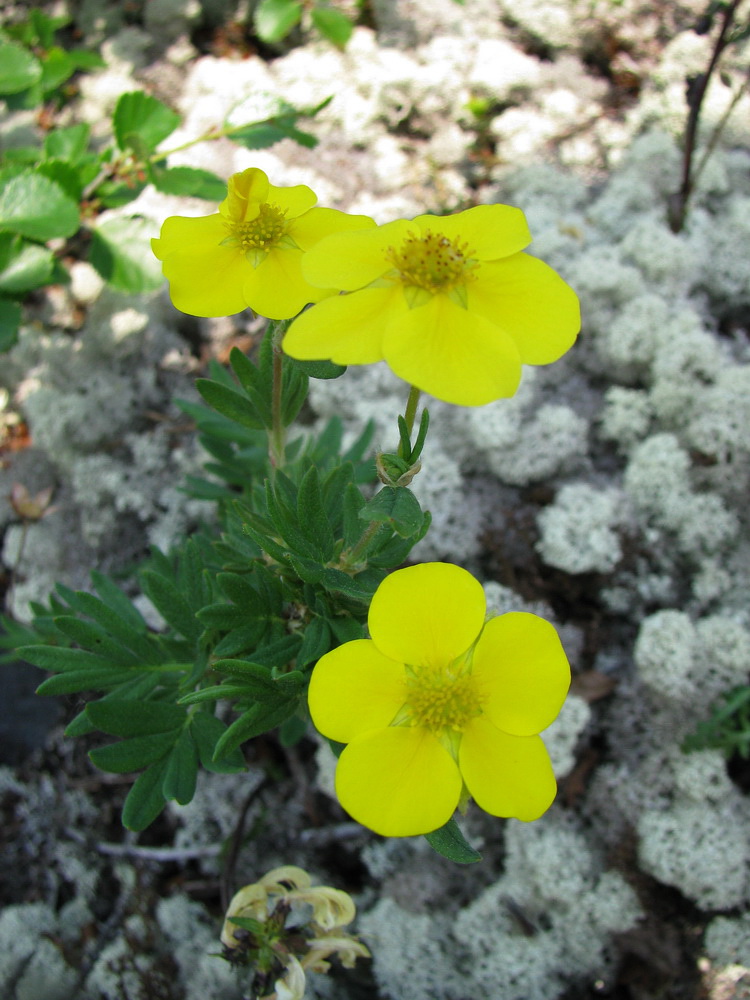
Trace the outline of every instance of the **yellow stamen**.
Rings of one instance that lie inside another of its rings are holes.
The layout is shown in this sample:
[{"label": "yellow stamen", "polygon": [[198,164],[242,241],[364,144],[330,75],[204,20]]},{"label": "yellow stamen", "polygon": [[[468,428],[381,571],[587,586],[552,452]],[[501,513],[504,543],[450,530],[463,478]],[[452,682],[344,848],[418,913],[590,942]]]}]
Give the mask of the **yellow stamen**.
[{"label": "yellow stamen", "polygon": [[253,220],[240,222],[227,221],[226,225],[230,235],[223,241],[222,245],[234,246],[246,253],[253,254],[259,252],[264,253],[276,246],[285,234],[286,224],[285,216],[286,212],[269,203],[264,203],[259,206],[258,215]]},{"label": "yellow stamen", "polygon": [[453,664],[446,667],[407,667],[407,691],[406,714],[411,724],[422,726],[435,733],[451,731],[461,732],[471,718],[481,714],[482,699],[471,674],[464,669],[459,669]]},{"label": "yellow stamen", "polygon": [[448,292],[474,275],[470,273],[478,262],[471,259],[468,244],[453,240],[440,233],[427,232],[423,237],[408,236],[398,249],[389,247],[385,255],[397,270],[404,285],[423,289],[433,294],[440,291]]}]

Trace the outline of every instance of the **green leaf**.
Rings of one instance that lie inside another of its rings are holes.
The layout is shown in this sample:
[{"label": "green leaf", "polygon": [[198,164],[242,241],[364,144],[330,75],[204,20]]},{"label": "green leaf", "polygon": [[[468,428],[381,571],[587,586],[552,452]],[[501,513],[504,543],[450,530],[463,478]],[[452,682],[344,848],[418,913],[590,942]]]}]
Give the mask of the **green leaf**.
[{"label": "green leaf", "polygon": [[41,80],[42,70],[40,62],[24,47],[14,42],[0,39],[0,95],[19,93]]},{"label": "green leaf", "polygon": [[166,804],[162,790],[168,760],[164,758],[151,766],[139,776],[129,792],[124,804],[122,814],[122,822],[127,829],[138,832],[149,826],[158,816]]},{"label": "green leaf", "polygon": [[206,170],[184,166],[179,166],[167,169],[154,167],[152,173],[153,182],[156,189],[166,194],[195,197],[214,202],[221,202],[227,195],[227,184],[218,176]]},{"label": "green leaf", "polygon": [[49,94],[69,78],[76,70],[75,61],[62,48],[54,46],[41,58],[42,74],[40,84],[45,95]]},{"label": "green leaf", "polygon": [[328,361],[298,361],[294,359],[287,359],[287,363],[292,363],[296,368],[309,377],[320,379],[329,380],[338,378],[346,372],[347,367]]},{"label": "green leaf", "polygon": [[340,48],[344,48],[353,31],[353,23],[342,13],[335,9],[327,7],[314,7],[312,11],[312,22],[319,32],[332,43]]},{"label": "green leaf", "polygon": [[320,617],[314,617],[305,628],[301,647],[297,655],[296,666],[300,668],[317,660],[331,648],[331,631],[327,621]]},{"label": "green leaf", "polygon": [[72,164],[77,163],[86,151],[90,133],[90,126],[86,123],[80,123],[64,128],[56,128],[46,134],[44,142],[44,150],[46,158],[65,160]]},{"label": "green leaf", "polygon": [[281,725],[279,729],[279,739],[282,746],[288,748],[295,745],[306,735],[308,728],[308,724],[304,719],[297,715],[293,715],[286,719]]},{"label": "green leaf", "polygon": [[243,427],[258,430],[263,428],[264,424],[255,406],[248,397],[215,381],[201,378],[196,380],[196,387],[206,402],[221,414],[235,421]]},{"label": "green leaf", "polygon": [[43,669],[57,672],[78,671],[98,671],[110,669],[111,665],[108,659],[96,655],[91,652],[63,647],[40,644],[23,646],[18,649],[18,654],[25,660]]},{"label": "green leaf", "polygon": [[88,755],[96,767],[104,771],[116,773],[128,773],[141,770],[164,757],[174,746],[180,730],[173,730],[128,739],[91,750]]},{"label": "green leaf", "polygon": [[147,701],[136,699],[123,699],[109,698],[87,704],[86,711],[89,719],[96,728],[110,735],[129,738],[138,736],[165,733],[178,729],[184,725],[187,717],[185,709],[165,702]]},{"label": "green leaf", "polygon": [[54,257],[53,252],[38,244],[26,242],[22,238],[8,234],[0,234],[0,245],[7,240],[11,241],[7,260],[0,271],[0,293],[8,295],[17,295],[45,285],[51,279]]},{"label": "green leaf", "polygon": [[297,497],[297,514],[300,528],[307,538],[311,540],[319,551],[320,557],[325,563],[333,557],[334,539],[331,525],[324,507],[319,478],[315,467],[311,466],[303,478],[300,484]]},{"label": "green leaf", "polygon": [[482,860],[482,855],[466,841],[456,821],[451,817],[444,826],[433,832],[425,835],[425,839],[435,851],[450,860],[460,864],[470,864]]},{"label": "green leaf", "polygon": [[255,30],[259,38],[266,43],[273,44],[282,40],[300,20],[302,9],[302,3],[297,0],[262,0],[254,12],[254,20]]},{"label": "green leaf", "polygon": [[272,701],[278,697],[277,686],[268,667],[255,663],[237,659],[222,659],[214,662],[213,668],[217,673],[225,674],[241,680],[246,693],[260,700]]},{"label": "green leaf", "polygon": [[352,577],[340,570],[329,568],[324,570],[321,580],[326,590],[335,593],[339,593],[363,603],[369,603],[376,588],[368,583],[358,582],[357,578]]},{"label": "green leaf", "polygon": [[116,105],[113,117],[113,129],[118,147],[122,150],[132,150],[138,155],[142,154],[144,146],[147,152],[153,152],[159,144],[175,130],[180,122],[180,116],[155,98],[142,91],[135,91],[122,94]]},{"label": "green leaf", "polygon": [[295,697],[273,706],[268,706],[259,702],[233,722],[216,746],[215,755],[217,759],[226,755],[237,748],[243,743],[278,726],[296,711],[298,699]]},{"label": "green leaf", "polygon": [[111,659],[113,663],[119,666],[137,666],[139,662],[137,657],[133,653],[111,638],[101,627],[74,616],[59,616],[54,619],[55,626],[61,631],[80,646]]},{"label": "green leaf", "polygon": [[69,694],[85,691],[105,691],[119,686],[129,681],[132,677],[132,669],[122,669],[116,670],[109,666],[105,668],[80,670],[67,670],[42,682],[36,690],[36,694],[46,696]]},{"label": "green leaf", "polygon": [[382,490],[366,503],[359,513],[360,519],[369,522],[373,521],[390,523],[398,534],[407,538],[416,533],[422,527],[424,515],[414,494],[407,487],[398,487],[384,486]]},{"label": "green leaf", "polygon": [[77,231],[80,225],[78,206],[65,194],[58,184],[36,172],[26,171],[10,179],[0,194],[0,230],[10,231],[35,240],[44,241],[59,237],[69,237]]},{"label": "green leaf", "polygon": [[152,570],[146,570],[140,575],[145,594],[163,617],[176,631],[187,639],[196,641],[202,633],[203,628],[183,595],[169,579]]},{"label": "green leaf", "polygon": [[198,711],[192,716],[191,725],[191,731],[196,743],[201,764],[206,770],[215,773],[238,773],[246,769],[245,761],[240,750],[236,749],[224,757],[214,759],[214,754],[217,744],[228,728],[222,721],[204,711]]},{"label": "green leaf", "polygon": [[189,731],[184,729],[169,755],[162,788],[162,793],[166,799],[173,800],[182,805],[188,804],[193,798],[196,786],[198,767],[198,754],[196,746]]},{"label": "green leaf", "polygon": [[99,224],[91,231],[90,263],[115,290],[131,294],[140,294],[155,290],[163,284],[160,262],[151,254],[149,238],[153,235],[150,224],[137,217],[116,217]]}]

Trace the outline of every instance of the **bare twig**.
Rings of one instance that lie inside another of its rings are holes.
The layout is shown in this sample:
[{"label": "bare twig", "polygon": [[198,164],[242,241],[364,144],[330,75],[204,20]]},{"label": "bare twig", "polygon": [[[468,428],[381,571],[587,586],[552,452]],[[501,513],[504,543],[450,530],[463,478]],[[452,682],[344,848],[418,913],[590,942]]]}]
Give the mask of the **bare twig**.
[{"label": "bare twig", "polygon": [[693,173],[692,166],[697,136],[697,132],[703,101],[712,75],[724,50],[732,39],[728,37],[738,7],[742,0],[730,0],[723,8],[721,16],[721,24],[706,71],[689,82],[688,91],[689,111],[685,134],[681,184],[679,190],[670,196],[668,204],[668,217],[671,230],[676,233],[681,231],[684,225],[688,201],[694,188],[696,177]]}]

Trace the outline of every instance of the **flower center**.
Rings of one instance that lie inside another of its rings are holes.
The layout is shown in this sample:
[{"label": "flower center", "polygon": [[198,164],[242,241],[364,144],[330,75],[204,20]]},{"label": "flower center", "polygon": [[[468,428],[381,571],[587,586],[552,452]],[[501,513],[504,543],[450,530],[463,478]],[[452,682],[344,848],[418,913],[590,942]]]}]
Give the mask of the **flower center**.
[{"label": "flower center", "polygon": [[286,227],[286,212],[268,203],[264,203],[259,206],[258,215],[252,220],[239,222],[229,221],[225,223],[230,235],[222,241],[221,245],[234,247],[245,253],[252,264],[256,266],[269,250],[276,246],[284,238]]},{"label": "flower center", "polygon": [[423,289],[433,294],[440,291],[450,291],[471,276],[470,271],[478,264],[467,254],[468,244],[451,240],[442,234],[428,231],[423,237],[408,236],[397,250],[391,246],[386,253],[387,257],[397,270],[404,285]]},{"label": "flower center", "polygon": [[471,674],[465,671],[453,672],[451,668],[407,667],[407,694],[406,709],[410,722],[437,733],[447,730],[461,732],[471,718],[481,714],[482,701]]}]

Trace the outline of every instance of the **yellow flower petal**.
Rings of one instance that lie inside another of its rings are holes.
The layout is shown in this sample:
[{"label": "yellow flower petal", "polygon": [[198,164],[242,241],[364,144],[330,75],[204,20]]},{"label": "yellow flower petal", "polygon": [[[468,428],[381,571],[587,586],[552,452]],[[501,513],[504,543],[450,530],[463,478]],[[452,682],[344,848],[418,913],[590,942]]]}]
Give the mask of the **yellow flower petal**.
[{"label": "yellow flower petal", "polygon": [[393,267],[387,256],[388,249],[401,243],[408,236],[419,232],[412,223],[399,220],[379,227],[351,232],[333,234],[322,240],[306,255],[303,265],[305,276],[310,283],[320,287],[351,291],[362,288],[379,278]]},{"label": "yellow flower petal", "polygon": [[255,312],[271,319],[286,319],[294,317],[310,302],[319,298],[327,292],[310,286],[304,279],[301,267],[302,251],[294,248],[276,248],[269,251],[263,261],[254,269],[248,262],[243,277],[242,290],[245,301]]},{"label": "yellow flower petal", "polygon": [[470,794],[481,808],[492,815],[530,821],[537,819],[548,809],[555,797],[556,783],[547,751],[539,736],[513,736],[498,730],[486,716],[482,715],[472,720],[464,731],[459,750],[459,768]]},{"label": "yellow flower petal", "polygon": [[397,726],[371,732],[349,744],[339,759],[336,775],[336,791],[342,806],[356,821],[384,836],[411,836],[430,832],[444,825],[453,813],[458,803],[462,785],[458,769],[451,756],[432,734],[418,727]]},{"label": "yellow flower petal", "polygon": [[399,377],[431,395],[450,403],[466,406],[479,406],[514,394],[520,381],[521,367],[517,346],[507,332],[477,314],[462,308],[443,294],[435,294],[426,304],[410,310],[389,323],[384,332],[383,351],[388,364]]},{"label": "yellow flower petal", "polygon": [[152,241],[153,252],[163,263],[162,270],[170,285],[170,296],[176,308],[188,314],[205,317],[230,315],[244,310],[247,306],[242,291],[243,282],[248,265],[243,255],[234,248],[220,245],[228,234],[222,216],[215,215],[198,218],[170,217],[163,223],[160,238]]},{"label": "yellow flower petal", "polygon": [[305,185],[299,185],[287,187],[279,187],[269,184],[268,193],[264,201],[286,211],[287,219],[294,219],[311,209],[317,203],[317,197],[313,191]]},{"label": "yellow flower petal", "polygon": [[485,205],[475,207],[453,215],[442,217],[427,215],[417,217],[414,222],[418,224],[422,232],[443,233],[449,240],[468,244],[467,253],[470,258],[485,261],[507,257],[520,251],[530,244],[532,238],[524,214],[520,209],[505,205]]},{"label": "yellow flower petal", "polygon": [[[350,294],[328,298],[305,312],[292,323],[282,342],[283,349],[288,355],[299,360],[331,360],[341,364],[368,364],[382,360],[383,314],[407,310],[401,289],[395,286],[366,289]],[[303,273],[307,273],[305,263],[309,253],[303,256]]]},{"label": "yellow flower petal", "polygon": [[361,734],[388,726],[406,700],[405,670],[403,664],[389,658],[379,651],[371,640],[352,640],[322,656],[313,671],[309,687],[308,700],[312,720],[319,732],[331,739],[347,743]]},{"label": "yellow flower petal", "polygon": [[300,217],[292,219],[287,228],[287,233],[303,251],[308,251],[322,239],[330,235],[345,231],[355,231],[375,228],[375,223],[371,218],[361,215],[349,215],[343,212],[328,208],[313,208]]},{"label": "yellow flower petal", "polygon": [[484,711],[495,725],[507,733],[519,736],[537,734],[550,725],[560,711],[570,685],[570,666],[556,631],[550,623],[533,614],[514,612],[491,619],[486,625],[474,651],[472,673],[484,698]]},{"label": "yellow flower petal", "polygon": [[383,580],[373,596],[368,617],[369,630],[376,647],[388,658],[416,666],[445,666],[466,651],[476,639],[482,629],[486,608],[484,593],[480,584],[471,574],[459,567],[445,563],[426,563],[393,572]]},{"label": "yellow flower petal", "polygon": [[233,175],[228,179],[228,191],[227,196],[218,208],[221,215],[236,222],[253,220],[258,215],[258,204],[266,201],[269,188],[268,176],[260,168],[249,168]]},{"label": "yellow flower petal", "polygon": [[523,363],[537,365],[550,363],[556,360],[572,346],[580,329],[580,306],[576,294],[558,274],[542,261],[523,252],[505,260],[482,264],[477,270],[477,280],[468,284],[468,309],[500,327],[515,341]]}]

